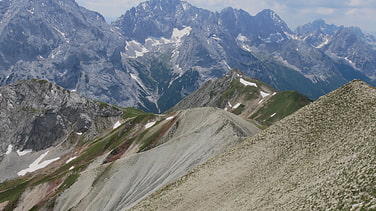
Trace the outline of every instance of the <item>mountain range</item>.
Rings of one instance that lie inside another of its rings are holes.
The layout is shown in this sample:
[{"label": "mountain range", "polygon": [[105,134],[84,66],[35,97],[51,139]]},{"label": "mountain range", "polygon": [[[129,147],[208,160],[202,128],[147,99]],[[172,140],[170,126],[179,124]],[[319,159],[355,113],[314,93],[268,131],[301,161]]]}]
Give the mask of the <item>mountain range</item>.
[{"label": "mountain range", "polygon": [[[0,93],[8,99],[4,113],[19,112],[23,115],[12,115],[8,118],[11,123],[17,123],[21,128],[10,124],[9,128],[0,134],[2,160],[0,160],[0,210],[201,210],[234,209],[238,210],[279,209],[306,210],[335,209],[365,209],[371,210],[376,208],[375,181],[375,121],[376,88],[361,81],[355,80],[307,105],[295,112],[278,121],[271,120],[272,126],[264,125],[260,131],[259,119],[245,120],[244,111],[239,113],[229,104],[235,100],[249,109],[253,101],[243,101],[242,90],[246,87],[253,87],[250,93],[256,96],[256,102],[265,101],[257,111],[267,111],[267,117],[271,117],[268,112],[276,112],[271,104],[276,102],[279,108],[296,108],[290,102],[300,103],[305,102],[293,97],[286,102],[273,98],[287,92],[281,92],[267,97],[263,92],[275,91],[263,83],[241,76],[239,71],[231,71],[232,75],[207,83],[207,87],[217,84],[240,84],[232,96],[224,99],[225,108],[191,108],[158,115],[131,108],[122,108],[86,99],[47,81],[33,79],[0,88]],[[187,98],[191,102],[195,102],[192,98],[209,89],[205,88],[197,91]],[[216,95],[212,95],[212,101],[218,102]],[[14,134],[9,143],[8,134]]]},{"label": "mountain range", "polygon": [[223,77],[233,68],[241,69],[246,76],[261,80],[279,91],[288,90],[296,90],[312,99],[316,99],[325,94],[356,78],[375,85],[376,76],[375,65],[375,38],[362,32],[359,28],[330,25],[321,20],[315,21],[292,31],[276,13],[270,10],[264,10],[254,16],[240,9],[226,8],[219,12],[213,12],[198,8],[186,2],[177,0],[153,0],[142,3],[128,11],[111,24],[107,24],[100,14],[81,7],[73,0],[60,1],[56,0],[2,0],[0,4],[0,85],[6,85],[22,79],[44,79],[89,98],[125,107],[136,107],[148,112],[161,113],[172,107],[183,98],[198,89],[207,81]]},{"label": "mountain range", "polygon": [[0,210],[275,210],[376,210],[376,156],[376,124],[376,79],[375,62],[376,38],[362,32],[359,28],[330,25],[319,19],[293,30],[273,11],[265,10],[253,16],[242,10],[226,8],[219,12],[208,11],[179,0],[151,0],[133,7],[109,26],[100,14],[81,7],[73,0],[2,0],[0,7]]}]

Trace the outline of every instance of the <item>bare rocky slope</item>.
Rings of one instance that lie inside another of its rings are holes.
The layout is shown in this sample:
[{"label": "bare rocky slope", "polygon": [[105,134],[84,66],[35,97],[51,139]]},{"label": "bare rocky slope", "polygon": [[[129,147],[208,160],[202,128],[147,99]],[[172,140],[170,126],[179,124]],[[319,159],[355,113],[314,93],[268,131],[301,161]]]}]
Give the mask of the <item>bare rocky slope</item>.
[{"label": "bare rocky slope", "polygon": [[[123,210],[132,206],[140,200],[184,175],[197,166],[240,143],[244,138],[258,133],[260,129],[253,124],[233,114],[217,108],[197,108],[176,112],[166,115],[157,115],[144,113],[133,109],[125,109],[122,118],[103,133],[86,143],[78,145],[51,164],[38,171],[34,171],[16,179],[0,184],[0,210],[33,210]],[[37,160],[32,163],[42,163],[47,159],[37,158],[39,154],[31,153]],[[54,148],[48,148],[49,152]]]},{"label": "bare rocky slope", "polygon": [[360,81],[353,81],[341,88],[323,97],[270,127],[259,134],[250,138],[229,151],[216,157],[160,191],[138,204],[133,210],[325,210],[371,210],[376,209],[376,129],[376,89]]},{"label": "bare rocky slope", "polygon": [[[111,164],[103,165],[98,165],[83,172],[77,182],[57,199],[55,210],[122,210],[130,207],[146,196],[184,175],[190,170],[198,165],[202,164],[210,158],[239,143],[240,138],[255,134],[260,130],[257,127],[234,115],[219,109],[207,108],[198,108],[200,109],[187,110],[177,114],[177,118],[174,126],[166,133],[168,141],[148,151],[129,156],[125,156]],[[88,186],[92,181],[96,185]]]},{"label": "bare rocky slope", "polygon": [[81,144],[92,139],[114,124],[123,115],[123,110],[119,108],[102,103],[93,101],[83,97],[80,97],[77,93],[66,90],[45,80],[23,80],[11,85],[0,87],[0,169],[7,169],[0,171],[0,182],[9,179],[17,177],[17,172],[25,168],[31,159],[35,159],[40,156],[37,152],[53,147],[60,146],[61,150],[56,150],[56,154],[50,152],[49,157],[57,157],[62,155],[64,150],[70,149],[77,144]]}]

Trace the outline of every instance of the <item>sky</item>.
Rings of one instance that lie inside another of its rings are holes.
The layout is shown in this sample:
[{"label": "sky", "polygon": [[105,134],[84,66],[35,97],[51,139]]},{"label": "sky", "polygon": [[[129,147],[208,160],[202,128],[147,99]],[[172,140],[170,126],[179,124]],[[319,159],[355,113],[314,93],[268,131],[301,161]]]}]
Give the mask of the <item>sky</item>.
[{"label": "sky", "polygon": [[[301,0],[185,0],[194,6],[214,11],[219,11],[226,7],[231,7],[244,10],[248,12],[253,16],[264,9],[272,9],[285,21],[293,31],[297,26],[305,24],[317,19],[323,19],[330,24],[349,26],[359,26],[364,31],[376,35],[376,0],[311,0],[307,1]],[[91,10],[99,12],[106,18],[107,22],[111,22],[122,15],[129,9],[146,0],[76,0],[77,3]]]}]

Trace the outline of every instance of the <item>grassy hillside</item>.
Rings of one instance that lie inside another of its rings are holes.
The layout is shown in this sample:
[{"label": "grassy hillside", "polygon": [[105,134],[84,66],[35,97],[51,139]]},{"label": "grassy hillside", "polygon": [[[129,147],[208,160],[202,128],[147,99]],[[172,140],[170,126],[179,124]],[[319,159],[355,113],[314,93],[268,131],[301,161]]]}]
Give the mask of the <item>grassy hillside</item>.
[{"label": "grassy hillside", "polygon": [[268,100],[263,107],[262,107],[248,118],[255,120],[261,124],[269,126],[273,123],[280,120],[296,111],[301,108],[312,102],[311,100],[295,91],[283,91],[277,93]]}]

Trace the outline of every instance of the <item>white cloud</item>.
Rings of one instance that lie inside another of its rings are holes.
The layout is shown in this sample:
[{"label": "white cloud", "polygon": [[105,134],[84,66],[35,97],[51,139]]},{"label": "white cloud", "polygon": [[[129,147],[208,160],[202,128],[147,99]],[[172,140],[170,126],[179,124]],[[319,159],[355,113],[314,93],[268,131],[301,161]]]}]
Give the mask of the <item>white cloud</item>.
[{"label": "white cloud", "polygon": [[316,13],[324,15],[328,15],[333,14],[335,13],[335,9],[331,8],[324,7],[320,7],[316,9]]}]

